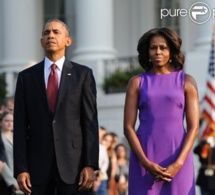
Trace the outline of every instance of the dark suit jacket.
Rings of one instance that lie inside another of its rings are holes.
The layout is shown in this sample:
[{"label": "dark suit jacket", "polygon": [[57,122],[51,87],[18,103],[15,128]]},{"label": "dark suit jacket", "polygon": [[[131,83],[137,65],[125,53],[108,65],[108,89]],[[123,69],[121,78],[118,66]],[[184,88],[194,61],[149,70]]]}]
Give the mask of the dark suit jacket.
[{"label": "dark suit jacket", "polygon": [[43,61],[19,73],[15,95],[14,126],[14,172],[15,176],[23,172],[29,172],[31,179],[33,185],[41,184],[47,181],[55,154],[60,175],[64,182],[68,184],[72,184],[78,181],[80,172],[84,166],[91,166],[95,169],[98,169],[98,152],[99,148],[98,139],[98,127],[96,97],[96,87],[94,78],[91,69],[85,66],[73,62],[65,61],[62,72],[55,113],[53,115],[48,102],[44,78],[44,61]]}]

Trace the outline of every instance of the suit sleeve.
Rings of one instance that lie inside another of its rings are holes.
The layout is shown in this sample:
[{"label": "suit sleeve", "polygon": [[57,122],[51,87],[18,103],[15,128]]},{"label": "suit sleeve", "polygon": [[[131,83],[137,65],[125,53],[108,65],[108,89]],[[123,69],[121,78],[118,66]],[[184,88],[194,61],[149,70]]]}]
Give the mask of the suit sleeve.
[{"label": "suit sleeve", "polygon": [[84,134],[84,152],[83,150],[84,156],[84,160],[85,166],[90,166],[94,168],[94,170],[98,170],[98,161],[99,149],[98,128],[97,107],[96,87],[95,80],[91,69],[87,74],[85,80],[83,88],[82,105],[82,110],[81,114],[82,120],[82,126]]},{"label": "suit sleeve", "polygon": [[16,88],[15,93],[14,113],[14,174],[15,178],[19,173],[26,172],[28,172],[27,159],[26,147],[27,135],[27,129],[28,125],[27,121],[26,110],[25,96],[24,85],[23,79],[21,74],[18,75],[18,76]]}]

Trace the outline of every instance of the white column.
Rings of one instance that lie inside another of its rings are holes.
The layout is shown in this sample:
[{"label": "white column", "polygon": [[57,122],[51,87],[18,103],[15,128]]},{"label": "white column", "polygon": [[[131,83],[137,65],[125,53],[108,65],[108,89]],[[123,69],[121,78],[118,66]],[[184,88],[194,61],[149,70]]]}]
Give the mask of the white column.
[{"label": "white column", "polygon": [[[139,11],[139,18],[138,23],[140,31],[138,39],[147,31],[151,29],[157,27],[155,26],[157,19],[157,15],[151,13],[155,11],[157,3],[157,1],[153,0],[140,0],[138,1],[137,2]],[[159,16],[159,13],[158,14]]]},{"label": "white column", "polygon": [[10,72],[9,75],[11,76],[7,76],[7,91],[11,93],[14,89],[13,82],[14,84],[14,78],[12,77],[11,68],[15,73],[23,69],[28,65],[33,63],[41,59],[42,55],[42,50],[40,44],[41,33],[43,25],[43,0],[21,0],[17,1],[7,0],[3,0],[1,3],[1,10],[3,18],[1,22],[2,24],[1,28],[3,40],[1,41],[2,45],[1,46],[2,52],[0,64],[0,71],[5,73]]},{"label": "white column", "polygon": [[14,94],[15,83],[14,80],[14,76],[13,72],[7,72],[5,75],[5,80],[7,84],[7,86],[11,86],[9,87],[7,87],[7,95],[9,96],[13,96]]},{"label": "white column", "polygon": [[76,39],[74,40],[76,47],[75,51],[73,53],[73,60],[78,61],[83,61],[99,59],[107,58],[111,58],[115,56],[115,52],[113,44],[113,4],[113,0],[76,0]]}]

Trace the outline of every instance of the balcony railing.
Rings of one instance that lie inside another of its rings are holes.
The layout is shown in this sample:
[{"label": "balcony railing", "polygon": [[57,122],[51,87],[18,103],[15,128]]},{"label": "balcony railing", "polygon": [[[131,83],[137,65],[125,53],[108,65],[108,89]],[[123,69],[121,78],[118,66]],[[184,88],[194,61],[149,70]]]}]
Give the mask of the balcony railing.
[{"label": "balcony railing", "polygon": [[105,76],[103,84],[103,89],[107,94],[112,93],[116,93],[125,92],[127,84],[130,78],[135,75],[141,73],[139,72],[143,72],[143,70],[140,66],[137,57],[126,57],[124,58],[119,58],[107,60],[104,61],[104,66]]}]

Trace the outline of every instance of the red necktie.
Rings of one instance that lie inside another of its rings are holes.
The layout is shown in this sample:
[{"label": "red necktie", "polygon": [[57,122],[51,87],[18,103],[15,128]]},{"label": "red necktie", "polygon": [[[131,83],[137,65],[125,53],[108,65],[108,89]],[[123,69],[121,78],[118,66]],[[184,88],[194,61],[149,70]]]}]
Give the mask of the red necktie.
[{"label": "red necktie", "polygon": [[52,111],[53,113],[55,109],[56,99],[57,101],[58,87],[58,75],[56,71],[55,70],[57,66],[55,65],[57,64],[52,64],[51,66],[51,70],[48,80],[47,89],[47,93],[50,105]]}]

